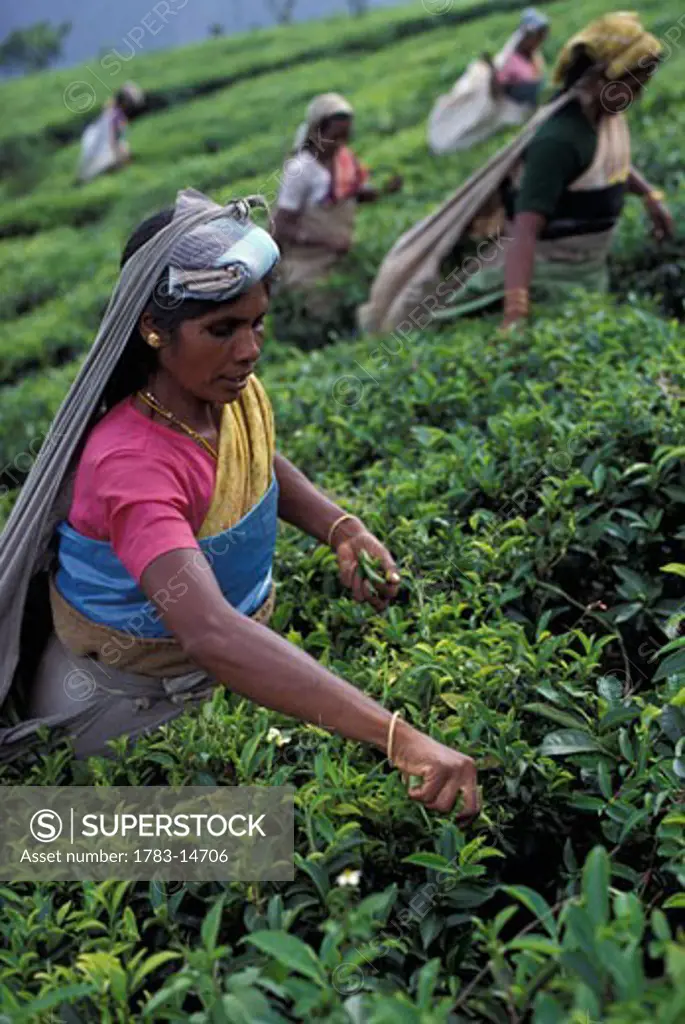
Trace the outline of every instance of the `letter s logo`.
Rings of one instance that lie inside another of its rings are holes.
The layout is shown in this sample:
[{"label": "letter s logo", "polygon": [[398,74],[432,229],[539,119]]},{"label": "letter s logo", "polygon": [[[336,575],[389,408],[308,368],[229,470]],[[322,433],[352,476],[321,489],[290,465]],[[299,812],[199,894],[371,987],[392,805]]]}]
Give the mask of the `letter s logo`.
[{"label": "letter s logo", "polygon": [[38,842],[52,842],[60,836],[63,828],[63,823],[59,814],[51,809],[44,809],[35,812],[30,821],[29,827],[32,835]]}]

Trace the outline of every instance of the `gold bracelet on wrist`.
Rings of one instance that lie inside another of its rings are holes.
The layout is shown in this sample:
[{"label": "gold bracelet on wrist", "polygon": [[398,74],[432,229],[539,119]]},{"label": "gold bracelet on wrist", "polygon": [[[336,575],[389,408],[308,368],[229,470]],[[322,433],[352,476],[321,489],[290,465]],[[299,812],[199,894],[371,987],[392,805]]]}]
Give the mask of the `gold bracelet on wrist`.
[{"label": "gold bracelet on wrist", "polygon": [[509,289],[505,291],[505,301],[510,303],[528,305],[529,303],[529,293],[528,289],[522,287],[520,288]]},{"label": "gold bracelet on wrist", "polygon": [[522,314],[527,315],[530,308],[530,302],[528,289],[524,288],[514,288],[505,291],[504,307],[507,314]]},{"label": "gold bracelet on wrist", "polygon": [[392,748],[395,730],[400,713],[397,711],[393,713],[389,727],[387,743],[387,756],[388,760],[392,765]]},{"label": "gold bracelet on wrist", "polygon": [[327,541],[329,547],[333,547],[332,541],[334,533],[338,526],[347,520],[354,520],[356,517],[350,514],[346,513],[335,520],[329,530]]}]

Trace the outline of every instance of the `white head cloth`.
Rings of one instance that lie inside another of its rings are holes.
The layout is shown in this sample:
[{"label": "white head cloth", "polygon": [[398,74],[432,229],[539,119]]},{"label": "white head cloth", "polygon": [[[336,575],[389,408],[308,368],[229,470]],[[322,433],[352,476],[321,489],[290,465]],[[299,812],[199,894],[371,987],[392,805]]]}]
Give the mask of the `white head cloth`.
[{"label": "white head cloth", "polygon": [[319,95],[312,100],[307,108],[306,119],[299,126],[295,135],[293,146],[295,151],[301,150],[313,130],[317,128],[323,120],[338,115],[353,116],[354,111],[352,106],[342,95],[335,93],[327,93]]}]

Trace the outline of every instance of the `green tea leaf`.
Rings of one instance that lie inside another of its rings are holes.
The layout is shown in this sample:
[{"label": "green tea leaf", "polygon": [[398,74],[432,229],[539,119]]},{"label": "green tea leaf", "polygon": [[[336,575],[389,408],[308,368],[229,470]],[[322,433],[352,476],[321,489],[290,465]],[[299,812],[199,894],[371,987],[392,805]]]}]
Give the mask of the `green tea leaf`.
[{"label": "green tea leaf", "polygon": [[601,792],[607,800],[611,800],[613,796],[613,790],[610,773],[606,761],[600,761],[598,764],[598,780]]},{"label": "green tea leaf", "polygon": [[422,918],[419,928],[424,952],[428,950],[429,946],[440,933],[444,926],[443,917],[435,913],[431,913]]},{"label": "green tea leaf", "polygon": [[525,886],[501,886],[500,888],[509,895],[518,900],[539,920],[545,929],[552,938],[557,938],[558,932],[557,925],[551,908],[545,899],[540,894]]},{"label": "green tea leaf", "polygon": [[641,576],[625,566],[615,566],[614,571],[623,581],[626,593],[635,598],[644,598],[649,589],[649,583]]},{"label": "green tea leaf", "polygon": [[419,852],[405,857],[402,862],[431,869],[431,870],[444,871],[445,868],[449,868],[449,863],[446,858],[435,853],[427,852]]},{"label": "green tea leaf", "polygon": [[655,683],[671,675],[676,675],[681,673],[685,673],[685,650],[681,650],[667,657],[659,666],[653,677]]},{"label": "green tea leaf", "polygon": [[132,991],[136,991],[144,979],[164,964],[173,959],[181,958],[181,953],[169,950],[165,950],[153,954],[146,958],[136,969],[131,982]]},{"label": "green tea leaf", "polygon": [[554,957],[558,956],[562,947],[557,943],[543,936],[527,935],[526,937],[509,941],[506,945],[507,950],[512,950],[527,951],[539,953]]},{"label": "green tea leaf", "polygon": [[546,735],[540,749],[541,756],[558,757],[578,753],[602,751],[603,747],[588,731],[577,729],[565,729]]},{"label": "green tea leaf", "polygon": [[595,966],[595,962],[585,954],[579,951],[563,951],[560,956],[560,961],[569,973],[576,976],[589,987],[595,996],[600,999],[602,992],[602,979]]},{"label": "green tea leaf", "polygon": [[222,914],[226,896],[224,895],[218,898],[206,915],[203,921],[201,929],[201,938],[205,948],[211,951],[215,949],[220,927]]},{"label": "green tea leaf", "polygon": [[633,618],[642,610],[643,606],[642,602],[630,602],[617,605],[613,609],[611,613],[611,619],[616,624],[626,622]]},{"label": "green tea leaf", "polygon": [[596,954],[595,945],[595,930],[589,911],[573,903],[567,909],[565,915],[565,923],[574,941],[587,956],[594,960]]},{"label": "green tea leaf", "polygon": [[604,940],[597,943],[599,961],[612,977],[618,994],[621,999],[627,1000],[633,998],[639,993],[643,980],[629,950],[620,948],[613,940]]},{"label": "green tea leaf", "polygon": [[571,712],[562,710],[553,706],[537,702],[533,702],[523,705],[524,710],[530,711],[559,724],[568,726],[573,729],[578,728],[584,728],[587,724],[587,720],[578,715]]},{"label": "green tea leaf", "polygon": [[685,908],[685,892],[681,892],[670,897],[662,904],[663,909]]},{"label": "green tea leaf", "polygon": [[98,987],[92,983],[76,983],[55,988],[43,995],[23,1005],[19,1015],[13,1018],[15,1024],[29,1024],[38,1020],[38,1015],[54,1009],[64,1003],[68,1005],[96,992]]},{"label": "green tea leaf", "polygon": [[683,577],[685,577],[685,564],[679,563],[669,563],[659,568],[661,572],[673,574]]},{"label": "green tea leaf", "polygon": [[590,853],[586,859],[583,871],[582,889],[585,900],[586,911],[595,925],[605,924],[608,920],[609,914],[609,901],[610,863],[605,847],[597,846]]},{"label": "green tea leaf", "polygon": [[325,973],[321,964],[310,947],[297,937],[284,932],[260,931],[245,937],[243,941],[253,945],[266,954],[289,969],[313,981],[322,988],[326,985]]},{"label": "green tea leaf", "polygon": [[314,884],[321,901],[325,903],[326,897],[330,889],[330,881],[327,873],[324,867],[318,863],[308,858],[304,858],[296,852],[295,855],[295,863],[298,868],[306,873],[312,880]]}]

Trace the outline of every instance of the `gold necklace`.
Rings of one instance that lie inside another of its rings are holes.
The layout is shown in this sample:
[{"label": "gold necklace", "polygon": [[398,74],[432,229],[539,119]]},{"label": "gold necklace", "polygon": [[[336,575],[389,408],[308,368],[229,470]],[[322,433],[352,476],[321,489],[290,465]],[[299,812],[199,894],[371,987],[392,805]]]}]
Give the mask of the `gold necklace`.
[{"label": "gold necklace", "polygon": [[218,461],[218,452],[210,443],[207,439],[177,417],[169,410],[162,406],[154,396],[149,391],[141,390],[138,395],[144,403],[157,413],[180,428],[198,443],[207,450],[212,457]]}]

